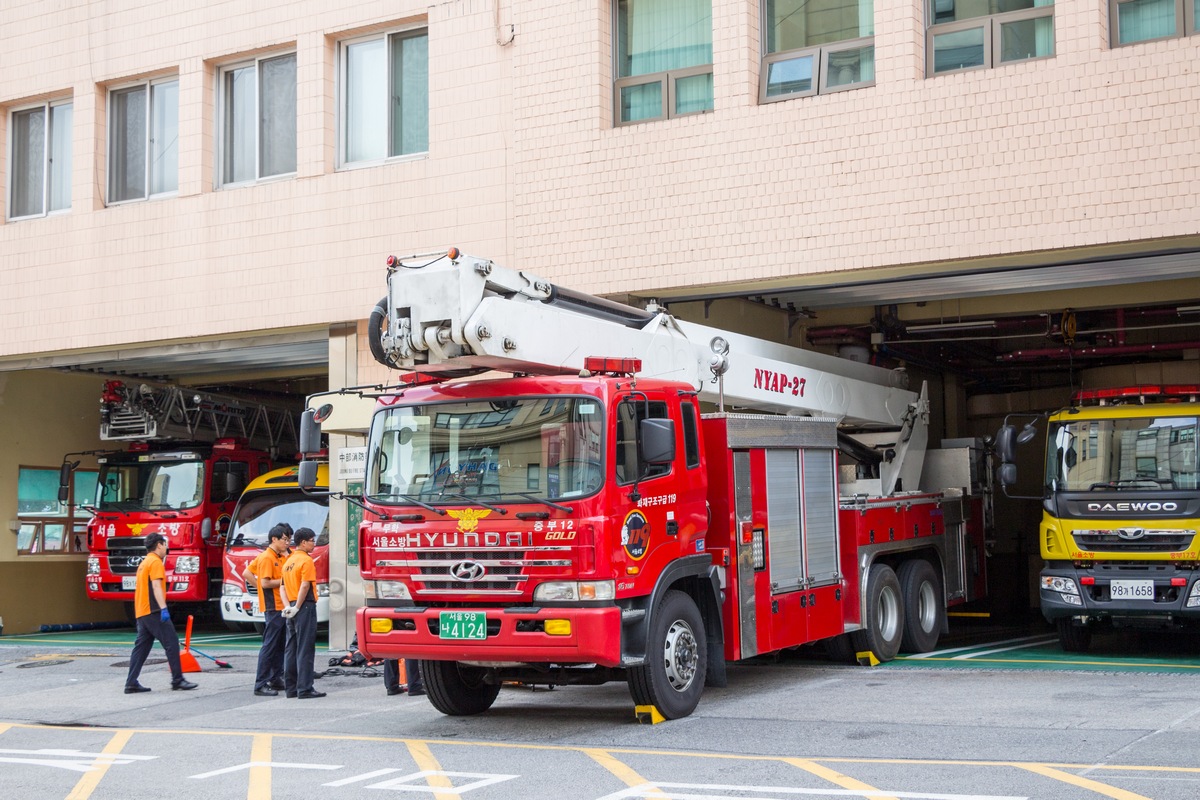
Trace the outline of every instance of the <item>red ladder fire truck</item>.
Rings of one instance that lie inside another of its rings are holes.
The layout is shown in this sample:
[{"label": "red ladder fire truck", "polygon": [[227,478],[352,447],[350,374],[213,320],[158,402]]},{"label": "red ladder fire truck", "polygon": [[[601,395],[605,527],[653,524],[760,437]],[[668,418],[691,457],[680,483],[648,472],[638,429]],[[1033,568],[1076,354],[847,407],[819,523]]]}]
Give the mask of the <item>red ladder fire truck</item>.
[{"label": "red ladder fire truck", "polygon": [[[902,373],[679,320],[654,304],[644,311],[554,286],[544,279],[450,250],[447,256],[388,258],[388,293],[369,317],[372,352],[381,363],[404,372],[397,387],[359,387],[311,396],[300,430],[302,452],[320,450],[320,427],[344,393],[378,398],[368,437],[363,504],[369,510],[358,532],[366,605],[357,612],[358,644],[371,657],[420,659],[432,704],[447,715],[475,714],[491,707],[504,681],[557,685],[627,681],[634,703],[669,719],[691,714],[705,685],[725,686],[727,662],[822,640],[847,657],[868,651],[878,660],[933,649],[945,625],[947,607],[980,597],[984,591],[984,497],[966,470],[938,469],[945,485],[922,485],[929,406],[925,392],[904,389]],[[303,461],[300,483],[314,486],[317,461]],[[489,369],[512,377],[461,380]]]},{"label": "red ladder fire truck", "polygon": [[223,543],[233,508],[248,482],[271,469],[272,459],[280,452],[292,457],[296,448],[295,418],[288,410],[181,387],[147,384],[131,385],[113,379],[105,383],[100,404],[100,437],[102,441],[128,442],[128,449],[68,454],[60,472],[60,501],[67,495],[71,471],[81,463],[72,456],[95,455],[99,468],[97,493],[87,531],[89,553],[84,587],[90,599],[125,602],[132,609],[137,568],[145,554],[144,539],[151,532],[165,535],[168,547],[165,587],[169,603],[192,604],[194,612],[213,612],[222,590]]}]

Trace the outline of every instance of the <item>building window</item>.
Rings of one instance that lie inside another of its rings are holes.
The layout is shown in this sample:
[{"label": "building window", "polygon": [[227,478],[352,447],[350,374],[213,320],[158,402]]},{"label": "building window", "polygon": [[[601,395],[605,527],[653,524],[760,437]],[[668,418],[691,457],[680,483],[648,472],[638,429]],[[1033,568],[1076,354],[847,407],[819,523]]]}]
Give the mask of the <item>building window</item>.
[{"label": "building window", "polygon": [[250,183],[260,179],[296,173],[296,54],[291,53],[256,59],[222,68],[219,73],[219,144],[220,184],[225,185]]},{"label": "building window", "polygon": [[12,111],[10,122],[10,189],[8,215],[10,219],[42,216],[52,212],[69,210],[71,203],[72,127],[73,105],[70,100],[45,102],[36,106]]},{"label": "building window", "polygon": [[67,502],[61,504],[58,499],[60,472],[58,468],[19,467],[19,469],[17,491],[18,495],[17,516],[18,520],[17,543],[18,554],[25,555],[56,554],[87,552],[86,527],[92,513],[81,506],[95,504],[98,475],[97,470],[75,470],[72,475]]},{"label": "building window", "polygon": [[614,89],[617,125],[706,112],[713,110],[712,59],[712,23],[711,0],[618,0],[616,11],[616,79]]},{"label": "building window", "polygon": [[423,29],[383,34],[343,42],[341,48],[341,159],[343,164],[374,162],[428,151],[429,92],[428,87],[428,34]]},{"label": "building window", "polygon": [[1193,35],[1197,33],[1197,18],[1200,14],[1200,0],[1110,0],[1110,12],[1113,47],[1147,41]]},{"label": "building window", "polygon": [[874,84],[874,0],[765,0],[763,8],[765,51],[760,77],[759,101],[767,102],[870,85]]},{"label": "building window", "polygon": [[1055,56],[1053,0],[930,0],[930,25],[927,31],[927,71],[930,75],[963,70],[994,67],[1005,63]]},{"label": "building window", "polygon": [[108,199],[110,204],[177,192],[178,186],[178,79],[170,78],[111,90],[109,100]]}]

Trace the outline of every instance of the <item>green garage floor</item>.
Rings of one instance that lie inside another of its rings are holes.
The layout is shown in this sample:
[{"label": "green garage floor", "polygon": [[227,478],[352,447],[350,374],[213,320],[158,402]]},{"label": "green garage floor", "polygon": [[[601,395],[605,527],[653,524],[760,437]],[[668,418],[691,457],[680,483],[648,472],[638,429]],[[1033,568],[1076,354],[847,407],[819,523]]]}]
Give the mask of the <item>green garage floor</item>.
[{"label": "green garage floor", "polygon": [[887,666],[905,668],[912,667],[1065,670],[1189,673],[1200,673],[1200,639],[1195,632],[1170,634],[1161,633],[1111,632],[1095,635],[1088,653],[1068,653],[1063,651],[1055,634],[1048,631],[956,646],[947,646],[931,653],[899,657]]}]

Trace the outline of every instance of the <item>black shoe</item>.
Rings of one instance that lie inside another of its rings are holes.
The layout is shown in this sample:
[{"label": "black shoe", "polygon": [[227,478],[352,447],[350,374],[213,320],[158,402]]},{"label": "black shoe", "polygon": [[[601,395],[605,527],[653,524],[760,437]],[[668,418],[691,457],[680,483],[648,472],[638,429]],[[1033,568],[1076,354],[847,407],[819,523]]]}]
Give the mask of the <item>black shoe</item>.
[{"label": "black shoe", "polygon": [[254,696],[273,697],[278,696],[278,691],[274,689],[266,687],[254,689]]},{"label": "black shoe", "polygon": [[414,688],[410,688],[408,692],[408,696],[424,696],[427,694],[426,690],[422,687],[418,687]]},{"label": "black shoe", "polygon": [[273,681],[268,684],[269,688],[279,691],[286,691],[286,684],[282,681]]},{"label": "black shoe", "polygon": [[197,688],[198,684],[191,682],[186,679],[183,679],[172,683],[172,690],[191,690]]},{"label": "black shoe", "polygon": [[404,691],[401,687],[396,686],[392,687],[387,687],[387,695],[391,696],[404,694]]},{"label": "black shoe", "polygon": [[311,699],[325,697],[327,693],[313,690],[301,692],[297,694],[297,699]]},{"label": "black shoe", "polygon": [[294,699],[298,696],[296,692],[288,692],[284,694],[286,698]]},{"label": "black shoe", "polygon": [[132,694],[146,692],[150,692],[151,688],[138,684],[133,684],[135,685],[125,687],[124,692],[126,694]]}]

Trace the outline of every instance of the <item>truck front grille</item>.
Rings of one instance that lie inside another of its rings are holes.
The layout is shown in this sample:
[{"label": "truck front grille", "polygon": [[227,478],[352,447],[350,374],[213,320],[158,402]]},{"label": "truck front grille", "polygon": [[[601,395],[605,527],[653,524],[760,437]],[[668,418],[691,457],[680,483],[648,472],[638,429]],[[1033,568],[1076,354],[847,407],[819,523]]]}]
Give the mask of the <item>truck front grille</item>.
[{"label": "truck front grille", "polygon": [[1131,553],[1159,553],[1176,552],[1186,550],[1194,539],[1195,532],[1191,530],[1152,530],[1133,528],[1108,530],[1073,530],[1072,534],[1078,549],[1085,551],[1097,551]]},{"label": "truck front grille", "polygon": [[536,567],[552,567],[563,568],[571,566],[570,547],[547,546],[521,549],[491,550],[473,549],[435,548],[406,550],[396,558],[381,558],[378,567],[402,567],[416,570],[409,578],[417,585],[416,589],[426,595],[470,593],[513,596],[522,594],[529,577],[526,570]]},{"label": "truck front grille", "polygon": [[123,537],[109,539],[107,543],[107,550],[109,557],[109,568],[114,574],[123,575],[131,575],[136,574],[138,567],[147,554],[145,548],[145,537]]}]

